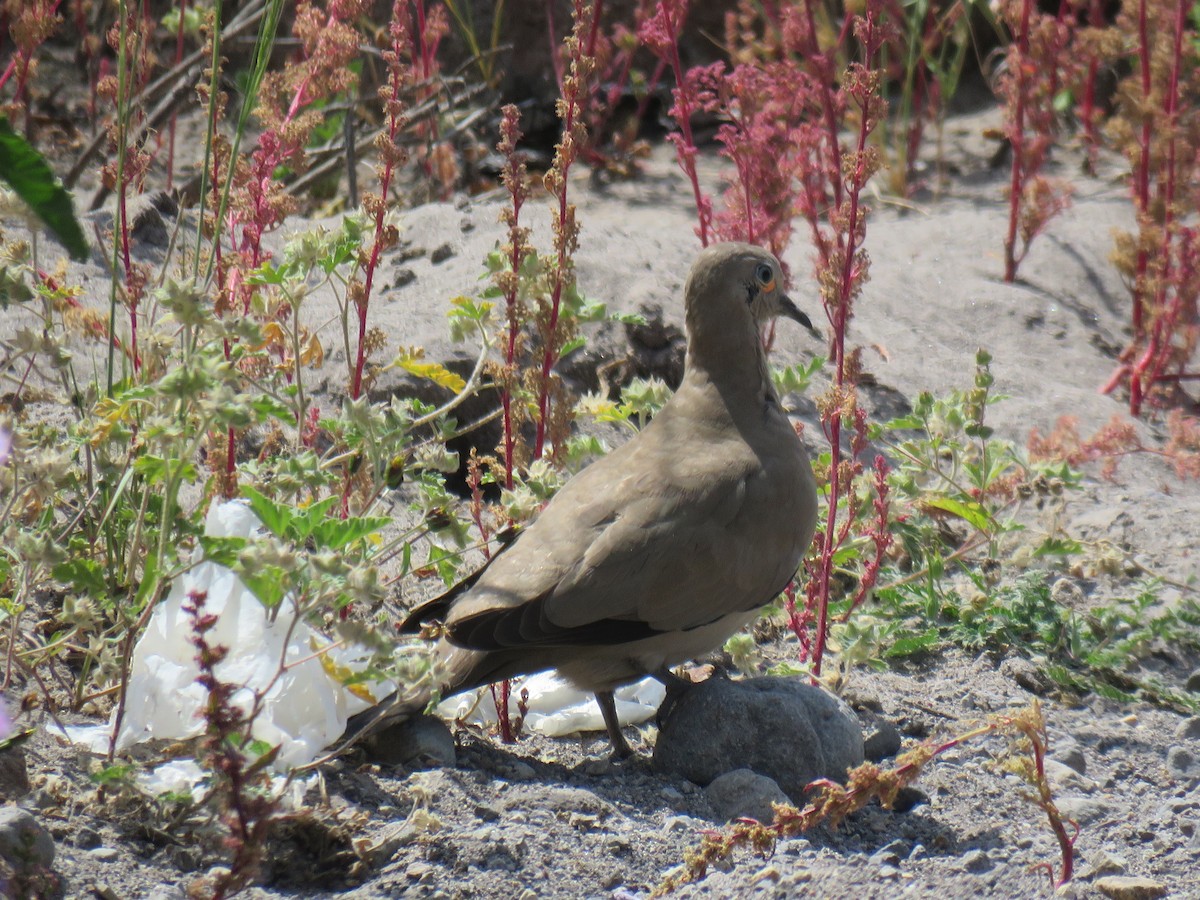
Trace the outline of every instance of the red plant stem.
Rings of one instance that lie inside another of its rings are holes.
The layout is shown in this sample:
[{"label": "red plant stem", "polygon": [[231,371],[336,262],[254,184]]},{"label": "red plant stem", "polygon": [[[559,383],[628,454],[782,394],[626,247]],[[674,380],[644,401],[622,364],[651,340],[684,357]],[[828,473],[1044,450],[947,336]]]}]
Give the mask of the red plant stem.
[{"label": "red plant stem", "polygon": [[[559,345],[556,336],[560,314],[565,269],[568,263],[568,239],[564,233],[556,242],[557,250],[555,277],[551,295],[551,308],[540,374],[540,386],[538,402],[539,412],[536,428],[534,459],[541,458],[544,450],[546,426],[549,413],[549,386],[550,372],[558,357]],[[575,150],[563,153],[561,171],[561,183],[559,189],[558,227],[565,230],[568,220],[568,177]],[[579,112],[579,97],[581,86],[576,84],[567,101],[563,124],[563,148],[574,147],[573,134],[576,116]],[[577,0],[576,13],[580,9]]]},{"label": "red plant stem", "polygon": [[[854,177],[847,180],[849,209],[845,233],[838,236],[838,243],[844,247],[837,306],[832,317],[833,334],[834,390],[839,396],[846,383],[844,344],[855,278],[854,266],[858,243],[860,208],[859,202],[863,179],[863,159],[870,133],[869,97],[860,98],[862,109],[857,138],[858,163]],[[838,504],[843,488],[841,465],[841,410],[835,408],[825,429],[831,452],[826,528],[823,533],[818,578],[818,618],[813,659],[813,676],[819,678],[827,639],[828,607],[835,552],[846,533],[839,535],[837,525]],[[869,54],[873,49],[874,11],[867,7],[862,43]],[[869,57],[863,64],[869,66],[872,61]]]},{"label": "red plant stem", "polygon": [[[502,393],[505,475],[505,487],[511,491],[513,485],[515,438],[511,407],[512,398],[509,390],[505,389]],[[515,309],[518,299],[519,281],[515,281],[512,290],[506,298],[506,306],[508,310],[508,331],[505,358],[506,366],[510,372],[516,361],[516,349],[520,328],[520,324]],[[510,259],[510,265],[516,279],[519,279],[520,268],[523,262],[521,248],[516,238],[520,211],[524,201],[519,192],[514,186],[512,193],[513,210],[512,247]]]},{"label": "red plant stem", "polygon": [[[387,209],[387,199],[395,167],[389,153],[383,166],[380,189],[380,200],[375,217],[374,238],[369,259],[366,266],[362,298],[355,301],[358,330],[357,350],[352,388],[352,397],[357,400],[361,394],[366,355],[367,316],[374,278],[382,248],[384,244],[385,216]],[[399,68],[400,47],[393,46],[398,59],[389,75],[392,103],[399,104],[403,87],[403,78]],[[401,124],[401,117],[390,111],[388,125],[388,143],[394,144]]]},{"label": "red plant stem", "polygon": [[1015,103],[1012,129],[1009,135],[1012,159],[1010,185],[1008,230],[1004,243],[1005,283],[1014,283],[1018,262],[1015,251],[1023,185],[1026,174],[1024,122],[1027,87],[1027,80],[1024,68],[1029,57],[1029,28],[1033,4],[1032,0],[1022,0],[1021,26],[1017,41],[1016,65],[1012,67],[1012,76],[1016,82],[1014,87]]},{"label": "red plant stem", "polygon": [[696,147],[690,122],[692,113],[686,82],[686,74],[683,70],[678,44],[679,35],[684,23],[682,16],[679,22],[672,21],[669,7],[665,0],[659,0],[669,38],[669,61],[676,84],[676,101],[679,108],[678,125],[683,136],[684,150],[679,153],[681,165],[691,184],[699,221],[699,236],[703,247],[707,247],[709,242],[709,223],[704,211],[705,207],[695,166]]},{"label": "red plant stem", "polygon": [[[1152,124],[1148,109],[1143,110],[1139,146],[1140,156],[1135,176],[1134,197],[1139,222],[1148,213],[1150,201],[1150,156]],[[1148,34],[1148,21],[1147,0],[1140,0],[1138,18],[1139,59],[1143,101],[1147,107],[1152,96],[1151,46]],[[1135,342],[1142,336],[1144,328],[1143,311],[1145,286],[1149,257],[1147,249],[1139,246],[1136,259],[1132,316],[1132,324]]]},{"label": "red plant stem", "polygon": [[[1185,252],[1182,248],[1174,252],[1177,175],[1177,146],[1176,135],[1183,40],[1189,6],[1182,0],[1176,4],[1172,52],[1172,64],[1163,101],[1166,138],[1165,158],[1158,191],[1163,211],[1161,256],[1163,260],[1163,271],[1154,292],[1153,305],[1156,314],[1146,336],[1144,275],[1148,267],[1148,251],[1140,247],[1137,259],[1138,270],[1135,282],[1134,341],[1144,334],[1147,339],[1145,350],[1129,370],[1131,416],[1139,416],[1147,389],[1161,379],[1170,354],[1170,336],[1173,332],[1182,301],[1179,288],[1186,282],[1174,257]],[[1144,193],[1138,197],[1139,221],[1144,221],[1150,193],[1150,117],[1146,115],[1143,121],[1141,155],[1139,170],[1139,191],[1144,178]],[[1139,40],[1148,40],[1148,26],[1145,0],[1141,0],[1139,11]],[[1142,59],[1143,96],[1149,100],[1148,73],[1149,62]],[[1144,54],[1149,52],[1148,44],[1143,47]]]},{"label": "red plant stem", "polygon": [[[818,42],[818,35],[813,8],[815,0],[805,0],[804,4],[810,43],[809,58],[815,70],[815,80],[820,91],[822,111],[826,129],[829,152],[829,181],[833,190],[833,205],[835,209],[840,207],[843,199],[843,186],[841,180],[841,158],[838,119],[833,89],[835,81],[830,51],[822,51]],[[852,16],[846,15],[838,40],[838,46],[843,46]]]}]

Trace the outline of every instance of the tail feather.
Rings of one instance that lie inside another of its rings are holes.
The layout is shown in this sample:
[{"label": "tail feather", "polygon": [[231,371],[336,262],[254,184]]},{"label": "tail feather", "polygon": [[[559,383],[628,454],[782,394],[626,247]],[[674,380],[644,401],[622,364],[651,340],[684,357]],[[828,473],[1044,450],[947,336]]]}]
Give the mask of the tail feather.
[{"label": "tail feather", "polygon": [[351,717],[343,734],[342,743],[335,752],[339,753],[371,734],[390,725],[405,721],[424,712],[436,696],[445,697],[532,671],[513,654],[480,651],[453,647],[443,640],[438,646],[431,679],[395,692],[374,706]]}]

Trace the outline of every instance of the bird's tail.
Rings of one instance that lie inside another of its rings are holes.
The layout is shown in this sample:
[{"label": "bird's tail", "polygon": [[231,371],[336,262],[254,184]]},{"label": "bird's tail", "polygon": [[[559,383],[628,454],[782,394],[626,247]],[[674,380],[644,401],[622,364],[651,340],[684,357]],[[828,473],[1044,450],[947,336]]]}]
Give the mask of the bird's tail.
[{"label": "bird's tail", "polygon": [[413,685],[401,688],[371,708],[350,717],[341,744],[335,752],[339,753],[371,734],[389,725],[401,722],[425,712],[435,697],[439,699],[519,674],[520,665],[515,667],[504,656],[493,653],[453,647],[443,640],[437,648],[430,676]]}]

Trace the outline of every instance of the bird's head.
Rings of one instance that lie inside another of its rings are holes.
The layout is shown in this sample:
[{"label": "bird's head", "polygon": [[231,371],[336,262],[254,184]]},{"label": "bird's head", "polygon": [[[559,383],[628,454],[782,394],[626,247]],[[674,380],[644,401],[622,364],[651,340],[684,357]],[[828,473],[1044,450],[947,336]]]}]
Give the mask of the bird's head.
[{"label": "bird's head", "polygon": [[685,290],[686,316],[689,333],[695,336],[714,329],[736,329],[737,322],[749,320],[756,330],[773,318],[783,316],[798,322],[814,335],[819,336],[808,316],[797,307],[784,291],[784,277],[779,262],[769,251],[754,245],[730,242],[712,245],[701,252],[694,263]]}]

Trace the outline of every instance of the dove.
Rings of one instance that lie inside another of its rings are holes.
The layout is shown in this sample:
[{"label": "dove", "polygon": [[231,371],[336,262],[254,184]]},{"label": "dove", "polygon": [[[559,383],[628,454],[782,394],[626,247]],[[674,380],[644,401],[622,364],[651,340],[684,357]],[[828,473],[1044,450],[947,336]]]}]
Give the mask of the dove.
[{"label": "dove", "polygon": [[[720,243],[700,252],[685,285],[686,360],[682,382],[672,398],[635,437],[573,476],[519,536],[465,581],[409,612],[400,630],[411,632],[436,622],[436,657],[443,696],[509,678],[555,668],[568,683],[597,697],[616,758],[632,753],[618,723],[612,690],[650,674],[677,688],[680,681],[669,668],[718,648],[789,585],[813,537],[818,497],[807,454],[774,389],[761,336],[765,324],[782,315],[816,333],[808,317],[784,294],[782,267],[771,253],[747,243]],[[429,689],[399,694],[351,720],[349,734],[422,711],[431,697]]]}]

